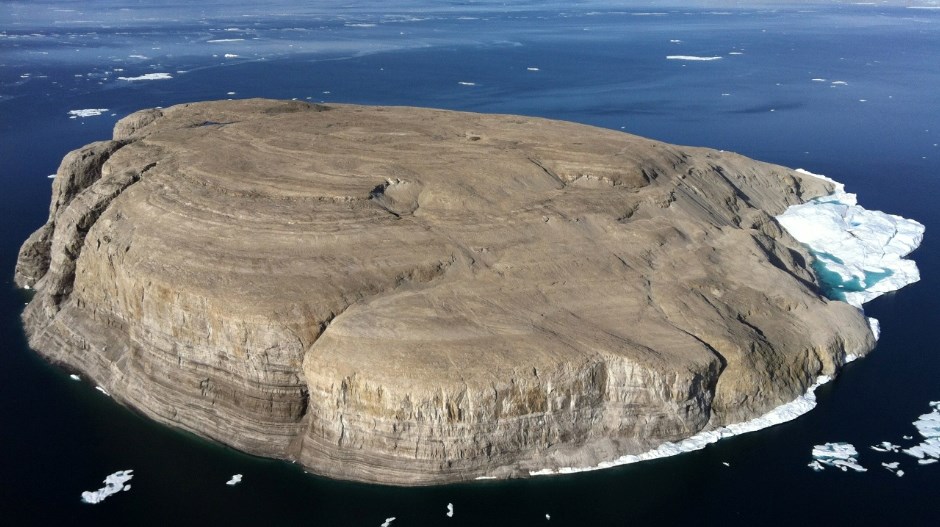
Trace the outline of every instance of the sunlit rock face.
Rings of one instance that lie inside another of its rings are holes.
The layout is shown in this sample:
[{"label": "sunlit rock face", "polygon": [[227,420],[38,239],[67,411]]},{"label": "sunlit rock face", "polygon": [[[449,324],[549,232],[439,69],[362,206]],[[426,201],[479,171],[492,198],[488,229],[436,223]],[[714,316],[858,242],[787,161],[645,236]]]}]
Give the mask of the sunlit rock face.
[{"label": "sunlit rock face", "polygon": [[32,346],[49,359],[85,373],[120,401],[155,419],[256,454],[295,460],[311,471],[339,478],[407,485],[522,475],[544,469],[592,466],[756,417],[797,398],[822,375],[833,375],[848,357],[867,354],[875,341],[860,310],[825,297],[808,251],[773,220],[790,207],[834,192],[833,183],[727,152],[669,145],[610,130],[535,118],[404,108],[306,104],[292,101],[244,100],[192,104],[135,113],[117,123],[113,140],[96,143],[66,155],[54,181],[50,219],[23,245],[16,271],[17,284],[37,290],[23,317]]}]

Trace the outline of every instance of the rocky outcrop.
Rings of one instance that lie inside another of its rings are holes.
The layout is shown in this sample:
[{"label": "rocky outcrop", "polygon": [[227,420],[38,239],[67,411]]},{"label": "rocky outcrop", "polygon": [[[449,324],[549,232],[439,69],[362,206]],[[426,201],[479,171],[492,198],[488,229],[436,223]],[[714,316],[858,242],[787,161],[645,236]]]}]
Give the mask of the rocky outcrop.
[{"label": "rocky outcrop", "polygon": [[834,374],[848,354],[865,354],[875,342],[858,310],[822,297],[807,254],[772,218],[788,206],[830,192],[829,183],[726,152],[668,145],[617,132],[540,119],[407,108],[310,105],[293,101],[248,100],[192,104],[135,113],[117,124],[114,140],[94,144],[67,155],[55,179],[49,221],[25,242],[16,269],[16,284],[37,289],[23,317],[32,347],[52,360],[83,371],[122,402],[158,420],[257,454],[295,460],[314,472],[340,478],[405,485],[447,482],[485,476],[510,477],[547,467],[590,465],[762,413],[801,394],[818,374]]}]

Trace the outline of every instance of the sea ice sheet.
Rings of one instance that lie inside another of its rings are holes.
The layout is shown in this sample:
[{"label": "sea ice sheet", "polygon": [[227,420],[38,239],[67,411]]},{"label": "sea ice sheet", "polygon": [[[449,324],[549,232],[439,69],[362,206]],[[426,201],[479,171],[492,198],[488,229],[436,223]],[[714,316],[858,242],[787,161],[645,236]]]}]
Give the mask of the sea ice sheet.
[{"label": "sea ice sheet", "polygon": [[919,246],[923,238],[924,226],[916,221],[878,211],[870,211],[858,205],[855,194],[845,192],[843,185],[830,179],[801,169],[797,172],[828,180],[836,186],[833,194],[791,207],[777,217],[778,222],[796,239],[808,247],[817,259],[816,270],[831,289],[830,294],[859,308],[865,303],[885,293],[894,291],[919,280],[919,271],[914,261],[903,258]]},{"label": "sea ice sheet", "polygon": [[920,434],[924,439],[921,443],[910,448],[904,449],[903,452],[919,459],[919,464],[928,464],[937,461],[940,457],[940,401],[932,401],[929,405],[933,408],[933,412],[921,415],[914,423]]}]

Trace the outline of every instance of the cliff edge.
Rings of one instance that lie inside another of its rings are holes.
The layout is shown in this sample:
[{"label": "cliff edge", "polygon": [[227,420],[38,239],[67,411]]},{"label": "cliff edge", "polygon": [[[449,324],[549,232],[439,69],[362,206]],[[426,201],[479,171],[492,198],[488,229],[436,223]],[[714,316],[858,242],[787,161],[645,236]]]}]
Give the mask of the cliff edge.
[{"label": "cliff edge", "polygon": [[849,355],[865,355],[875,344],[869,326],[857,308],[823,298],[807,252],[772,218],[794,204],[832,192],[831,184],[795,171],[715,150],[668,145],[623,133],[544,119],[396,107],[322,105],[258,99],[190,104],[134,113],[116,124],[113,140],[95,143],[66,155],[54,180],[49,220],[24,243],[16,266],[16,283],[37,290],[23,317],[32,347],[51,360],[84,372],[120,401],[160,421],[259,455],[295,460],[312,472],[338,478],[407,485],[523,475],[542,468],[586,466],[753,417],[802,394],[819,374],[834,374]]}]

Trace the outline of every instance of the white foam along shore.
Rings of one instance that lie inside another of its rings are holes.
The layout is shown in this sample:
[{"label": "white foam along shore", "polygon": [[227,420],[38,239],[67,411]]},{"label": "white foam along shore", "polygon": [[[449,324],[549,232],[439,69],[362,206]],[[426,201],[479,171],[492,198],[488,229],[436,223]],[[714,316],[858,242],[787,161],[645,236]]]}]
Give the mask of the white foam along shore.
[{"label": "white foam along shore", "polygon": [[132,474],[133,470],[121,470],[107,476],[104,481],[105,486],[95,491],[86,491],[82,493],[81,498],[84,503],[92,504],[96,504],[102,501],[108,497],[121,491],[125,491],[130,490],[131,485],[125,483],[134,477]]},{"label": "white foam along shore", "polygon": [[612,461],[602,462],[597,465],[588,467],[564,467],[556,469],[544,469],[530,472],[531,476],[561,474],[568,474],[602,469],[644,461],[672,456],[701,449],[710,444],[725,438],[759,430],[790,421],[808,412],[816,406],[815,389],[832,379],[827,376],[819,376],[814,384],[809,387],[805,394],[790,402],[781,405],[763,415],[745,422],[729,425],[696,434],[686,439],[676,442],[667,442],[650,451],[635,455],[624,455]]},{"label": "white foam along shore", "polygon": [[[830,181],[836,190],[828,196],[790,207],[776,219],[793,237],[808,247],[817,259],[817,263],[828,276],[821,277],[848,303],[859,308],[865,303],[885,293],[897,290],[920,279],[916,262],[902,258],[919,246],[923,238],[925,227],[916,221],[878,211],[870,211],[858,205],[855,194],[845,192],[844,185],[823,176],[800,169],[796,172]],[[841,283],[832,284],[837,278]]]}]

